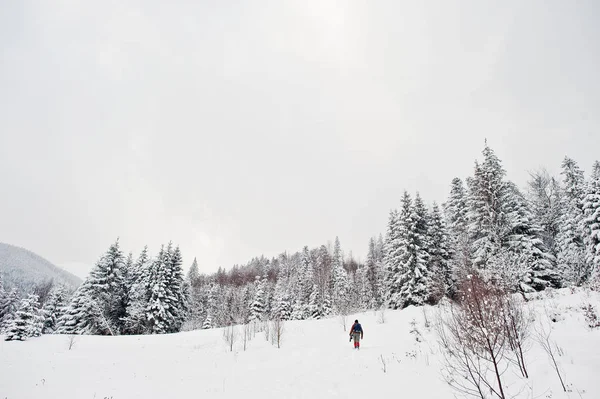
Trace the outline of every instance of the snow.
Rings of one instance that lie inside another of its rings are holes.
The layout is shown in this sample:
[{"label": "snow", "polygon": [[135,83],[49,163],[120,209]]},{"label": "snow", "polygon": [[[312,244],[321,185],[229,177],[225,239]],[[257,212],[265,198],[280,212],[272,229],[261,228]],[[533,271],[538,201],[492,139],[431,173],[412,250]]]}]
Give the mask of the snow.
[{"label": "snow", "polygon": [[[92,336],[77,336],[73,348],[69,350],[69,336],[48,335],[22,342],[0,341],[0,397],[4,399],[55,398],[67,399],[196,398],[337,398],[360,397],[453,398],[455,393],[444,381],[440,372],[442,358],[436,343],[434,328],[425,328],[423,308],[431,322],[438,309],[410,307],[401,311],[385,311],[385,324],[378,323],[382,315],[371,312],[347,317],[346,330],[357,317],[365,330],[360,351],[354,351],[339,316],[323,320],[286,322],[281,350],[267,342],[263,333],[257,333],[244,352],[239,330],[234,352],[230,353],[221,328],[165,335],[108,337]],[[600,367],[600,329],[591,330],[587,325],[581,307],[590,304],[600,310],[600,295],[595,292],[560,290],[540,295],[540,299],[530,303],[538,321],[546,321],[553,317],[558,321],[548,323],[552,328],[552,337],[564,352],[558,359],[571,393],[564,393],[544,351],[533,340],[526,356],[531,377],[525,384],[516,375],[508,375],[508,391],[521,393],[516,397],[600,398],[600,384],[596,375]]]}]

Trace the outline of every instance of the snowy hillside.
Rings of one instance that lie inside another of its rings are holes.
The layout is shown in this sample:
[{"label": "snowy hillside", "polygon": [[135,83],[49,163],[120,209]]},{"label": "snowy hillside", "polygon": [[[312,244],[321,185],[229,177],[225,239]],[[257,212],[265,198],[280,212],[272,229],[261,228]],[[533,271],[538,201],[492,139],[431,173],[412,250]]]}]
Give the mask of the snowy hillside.
[{"label": "snowy hillside", "polygon": [[[135,398],[340,398],[356,397],[452,398],[455,392],[447,385],[440,372],[443,362],[433,326],[425,326],[425,314],[432,325],[439,307],[410,307],[401,311],[387,311],[381,324],[381,315],[371,312],[347,317],[347,323],[358,317],[364,328],[365,336],[360,351],[353,350],[339,317],[322,320],[286,322],[280,350],[266,340],[264,332],[257,332],[244,352],[241,326],[237,331],[232,353],[223,337],[224,329],[218,329],[154,336],[123,336],[119,337],[77,336],[69,351],[69,336],[47,335],[22,342],[0,342],[0,397],[10,399],[49,398],[73,399],[92,398],[130,399]],[[565,393],[547,355],[532,335],[525,357],[530,374],[528,381],[509,371],[505,376],[510,397],[527,398],[599,398],[600,390],[597,374],[600,369],[600,328],[590,328],[581,308],[590,304],[600,310],[600,294],[592,292],[578,291],[574,294],[564,289],[541,294],[542,299],[528,302],[537,326],[542,322],[551,332],[551,340],[556,343],[558,364],[569,392]]]},{"label": "snowy hillside", "polygon": [[7,244],[0,243],[0,274],[4,282],[7,287],[16,286],[26,290],[38,284],[46,282],[53,279],[55,283],[63,284],[71,288],[75,288],[81,284],[81,279],[64,270],[59,268],[40,256],[28,250]]}]

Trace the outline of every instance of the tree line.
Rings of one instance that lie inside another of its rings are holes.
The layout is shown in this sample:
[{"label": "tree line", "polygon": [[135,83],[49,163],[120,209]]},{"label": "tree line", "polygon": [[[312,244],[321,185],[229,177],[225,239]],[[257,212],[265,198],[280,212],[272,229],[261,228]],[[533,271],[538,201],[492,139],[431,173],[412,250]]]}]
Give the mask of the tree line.
[{"label": "tree line", "polygon": [[[533,172],[525,191],[509,180],[499,158],[486,143],[481,161],[476,161],[472,177],[452,179],[448,199],[441,205],[434,202],[429,207],[417,192],[414,196],[405,191],[398,208],[390,211],[385,235],[371,238],[368,244],[368,254],[364,262],[358,262],[350,255],[345,257],[338,237],[333,243],[292,253],[286,252],[272,258],[259,257],[229,270],[220,269],[214,274],[201,274],[196,259],[184,276],[180,249],[171,244],[163,245],[156,256],[151,257],[146,247],[135,260],[132,254],[124,255],[117,240],[96,264],[87,279],[70,297],[62,287],[54,287],[41,302],[36,294],[20,299],[0,286],[0,326],[9,338],[19,339],[19,331],[29,328],[31,336],[44,332],[72,334],[160,334],[192,329],[220,327],[254,321],[318,319],[332,315],[381,308],[400,309],[411,305],[434,304],[446,297],[453,299],[466,278],[474,274],[511,292],[529,293],[547,288],[598,283],[600,276],[600,162],[595,163],[588,179],[575,161],[567,157],[562,163],[560,177],[552,177],[546,171]],[[34,328],[17,326],[34,324]]]}]

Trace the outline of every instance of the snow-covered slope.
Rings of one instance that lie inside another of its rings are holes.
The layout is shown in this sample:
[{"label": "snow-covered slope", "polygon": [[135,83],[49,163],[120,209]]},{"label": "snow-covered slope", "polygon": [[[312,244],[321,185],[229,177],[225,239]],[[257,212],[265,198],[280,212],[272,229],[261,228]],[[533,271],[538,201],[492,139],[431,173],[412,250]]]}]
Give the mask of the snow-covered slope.
[{"label": "snow-covered slope", "polygon": [[[440,376],[441,358],[433,329],[425,327],[423,309],[411,307],[402,311],[386,311],[383,325],[373,312],[348,317],[348,323],[358,317],[364,328],[365,335],[361,351],[354,351],[338,318],[315,321],[287,322],[281,350],[266,341],[264,333],[257,333],[244,352],[240,336],[230,353],[220,329],[156,336],[98,337],[94,336],[77,336],[70,351],[68,336],[45,336],[24,342],[0,342],[0,397],[11,399],[45,398],[78,399],[108,398],[117,399],[148,398],[347,398],[352,397],[375,398],[454,398],[454,392]],[[552,338],[562,350],[558,360],[571,393],[564,393],[544,351],[533,340],[526,355],[531,378],[525,382],[515,375],[507,375],[508,391],[520,398],[600,398],[600,392],[600,329],[589,329],[580,307],[590,303],[598,309],[600,305],[599,293],[578,292],[572,296],[568,290],[562,290],[545,299],[531,302],[537,321],[552,325]],[[437,308],[427,307],[428,318],[433,319]]]},{"label": "snow-covered slope", "polygon": [[55,283],[63,284],[71,288],[75,288],[81,284],[81,279],[68,272],[57,267],[47,260],[32,252],[22,248],[2,243],[0,243],[0,273],[5,284],[9,287],[16,286],[26,290],[40,283],[53,279]]}]

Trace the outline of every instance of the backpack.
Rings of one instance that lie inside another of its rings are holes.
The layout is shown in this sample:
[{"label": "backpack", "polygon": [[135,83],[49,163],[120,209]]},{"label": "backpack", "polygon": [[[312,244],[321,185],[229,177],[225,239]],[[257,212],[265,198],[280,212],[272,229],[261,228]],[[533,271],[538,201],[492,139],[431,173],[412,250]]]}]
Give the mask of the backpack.
[{"label": "backpack", "polygon": [[358,323],[356,323],[353,328],[353,332],[358,332],[362,333],[362,328],[360,324]]}]

